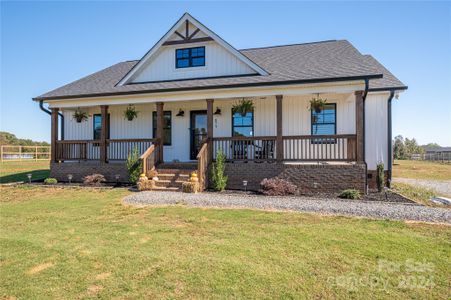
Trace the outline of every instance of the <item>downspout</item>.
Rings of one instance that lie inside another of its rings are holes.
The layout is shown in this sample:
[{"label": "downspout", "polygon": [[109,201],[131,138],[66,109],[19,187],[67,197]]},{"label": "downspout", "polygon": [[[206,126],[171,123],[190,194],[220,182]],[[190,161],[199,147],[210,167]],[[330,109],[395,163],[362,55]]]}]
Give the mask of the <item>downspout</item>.
[{"label": "downspout", "polygon": [[392,138],[392,100],[396,91],[392,90],[391,89],[390,94],[388,99],[387,112],[388,121],[387,134],[387,151],[388,171],[388,175],[387,184],[388,188],[391,188],[392,172],[393,157]]},{"label": "downspout", "polygon": [[365,189],[366,187],[365,193],[367,193],[368,189],[368,175],[367,171],[366,154],[365,156],[366,148],[366,137],[365,130],[366,126],[365,119],[365,101],[368,93],[369,87],[369,78],[365,79],[365,88],[364,93],[362,98],[363,102],[363,112],[362,116],[363,120],[363,159],[365,166]]},{"label": "downspout", "polygon": [[[58,114],[61,118],[61,133],[60,131],[61,140],[64,140],[64,115],[62,113],[58,112]],[[41,110],[50,115],[51,115],[51,111],[47,109],[43,106],[43,100],[40,100],[39,102],[39,106]]]}]

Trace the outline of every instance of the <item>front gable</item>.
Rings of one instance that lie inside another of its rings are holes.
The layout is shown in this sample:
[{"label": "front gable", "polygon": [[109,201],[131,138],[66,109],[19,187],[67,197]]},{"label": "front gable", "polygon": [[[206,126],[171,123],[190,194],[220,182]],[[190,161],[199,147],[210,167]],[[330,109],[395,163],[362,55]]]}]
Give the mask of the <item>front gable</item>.
[{"label": "front gable", "polygon": [[[118,85],[124,85],[132,83],[138,83],[175,80],[250,75],[268,75],[268,73],[219,37],[187,13],[185,13],[182,17],[168,32],[135,66],[124,78],[122,78]],[[181,52],[176,50],[186,49],[183,53],[187,58],[177,63],[177,53],[181,56]],[[194,64],[187,66],[188,61]],[[202,57],[197,57],[199,52]],[[193,50],[188,49],[198,48]]]}]

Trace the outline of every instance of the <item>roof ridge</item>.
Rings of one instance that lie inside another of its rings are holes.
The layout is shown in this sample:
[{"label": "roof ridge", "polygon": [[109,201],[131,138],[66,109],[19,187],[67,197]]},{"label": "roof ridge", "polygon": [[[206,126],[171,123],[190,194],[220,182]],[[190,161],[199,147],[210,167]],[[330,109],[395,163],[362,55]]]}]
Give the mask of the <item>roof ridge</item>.
[{"label": "roof ridge", "polygon": [[282,47],[296,46],[303,45],[315,44],[332,42],[343,41],[345,40],[340,40],[332,39],[330,40],[326,40],[313,42],[297,43],[292,44],[276,45],[260,47],[254,47],[250,48],[238,49],[240,51],[254,50],[261,49],[273,48]]}]

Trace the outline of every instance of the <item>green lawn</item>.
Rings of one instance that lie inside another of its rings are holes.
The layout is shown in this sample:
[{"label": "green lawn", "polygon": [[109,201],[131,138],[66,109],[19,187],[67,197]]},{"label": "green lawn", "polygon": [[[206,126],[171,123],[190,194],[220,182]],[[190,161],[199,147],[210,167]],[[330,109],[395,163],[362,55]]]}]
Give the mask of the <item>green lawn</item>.
[{"label": "green lawn", "polygon": [[49,175],[49,161],[23,161],[21,162],[6,162],[0,163],[0,183],[4,183],[24,181],[28,181],[27,174],[32,173],[32,180],[46,179]]},{"label": "green lawn", "polygon": [[451,180],[451,164],[447,163],[442,163],[425,161],[405,160],[395,160],[393,167],[393,177],[406,178],[420,179],[443,180]]},{"label": "green lawn", "polygon": [[1,223],[0,266],[1,275],[0,296],[23,298],[191,298],[370,298],[403,299],[448,298],[451,274],[451,227],[445,226],[339,217],[329,217],[311,214],[268,212],[248,210],[187,208],[183,206],[148,208],[135,208],[122,205],[121,198],[130,192],[121,189],[107,190],[58,189],[21,186],[1,188],[0,219]]}]

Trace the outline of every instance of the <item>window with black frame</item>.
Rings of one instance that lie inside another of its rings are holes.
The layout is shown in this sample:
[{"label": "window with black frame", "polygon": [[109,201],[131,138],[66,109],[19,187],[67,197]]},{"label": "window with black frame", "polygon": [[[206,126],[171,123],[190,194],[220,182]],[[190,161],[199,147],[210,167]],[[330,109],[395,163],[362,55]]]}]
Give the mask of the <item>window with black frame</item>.
[{"label": "window with black frame", "polygon": [[176,49],[176,68],[185,68],[194,67],[205,66],[205,47],[196,47],[194,48],[193,48]]},{"label": "window with black frame", "polygon": [[232,136],[236,136],[251,137],[253,136],[254,114],[253,112],[247,112],[244,116],[239,113],[233,113],[232,111]]},{"label": "window with black frame", "polygon": [[[240,113],[235,113],[234,114],[232,110],[232,137],[252,137],[254,134],[253,126],[254,124],[254,112],[247,112],[244,116]],[[248,145],[240,141],[232,141],[231,145],[232,151],[233,159],[248,159]]]},{"label": "window with black frame", "polygon": [[[171,111],[164,111],[163,118],[163,124],[164,122],[163,131],[163,145],[170,146],[172,143],[172,120]],[[153,137],[156,137],[157,117],[157,113],[155,110],[153,113]]]},{"label": "window with black frame", "polygon": [[[314,110],[311,111],[311,135],[336,135],[336,103],[328,103],[330,104],[325,104],[320,112],[317,112]],[[336,140],[332,138],[323,138],[319,139],[312,139],[312,143],[328,143],[326,144],[336,143]]]},{"label": "window with black frame", "polygon": [[[102,115],[100,114],[94,114],[93,117],[93,140],[100,140],[101,136],[102,124]],[[107,138],[108,140],[110,137],[110,114],[108,114],[108,118],[107,121],[108,125]]]}]

